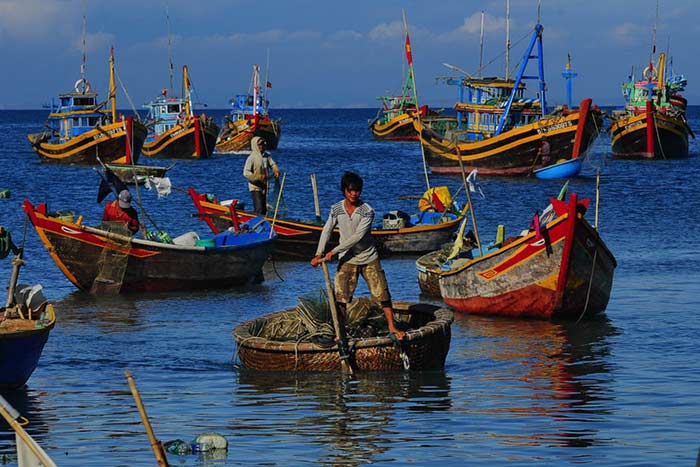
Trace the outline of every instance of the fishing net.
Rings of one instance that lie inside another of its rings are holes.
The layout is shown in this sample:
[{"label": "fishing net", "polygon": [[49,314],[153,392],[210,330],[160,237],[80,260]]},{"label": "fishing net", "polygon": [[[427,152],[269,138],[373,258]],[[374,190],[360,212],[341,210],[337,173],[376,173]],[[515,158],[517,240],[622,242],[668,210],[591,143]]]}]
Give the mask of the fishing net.
[{"label": "fishing net", "polygon": [[[252,336],[261,337],[270,340],[288,342],[312,342],[322,345],[332,345],[335,341],[335,335],[330,308],[327,296],[321,289],[318,294],[309,294],[299,297],[297,307],[269,318],[255,320],[251,325],[249,331]],[[381,307],[364,296],[352,301],[347,307],[345,317],[345,327],[347,335],[352,338],[365,338],[388,334],[388,325]]]}]

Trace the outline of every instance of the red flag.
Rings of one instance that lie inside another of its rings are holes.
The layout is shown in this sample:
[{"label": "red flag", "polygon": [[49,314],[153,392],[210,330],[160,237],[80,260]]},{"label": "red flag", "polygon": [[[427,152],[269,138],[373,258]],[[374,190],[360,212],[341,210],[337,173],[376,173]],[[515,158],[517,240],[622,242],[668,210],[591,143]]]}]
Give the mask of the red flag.
[{"label": "red flag", "polygon": [[406,32],[406,38],[405,47],[407,59],[409,66],[412,66],[412,54],[409,36],[408,32]]},{"label": "red flag", "polygon": [[270,81],[267,81],[266,84],[266,88],[270,88],[271,90],[272,86],[272,85]]}]

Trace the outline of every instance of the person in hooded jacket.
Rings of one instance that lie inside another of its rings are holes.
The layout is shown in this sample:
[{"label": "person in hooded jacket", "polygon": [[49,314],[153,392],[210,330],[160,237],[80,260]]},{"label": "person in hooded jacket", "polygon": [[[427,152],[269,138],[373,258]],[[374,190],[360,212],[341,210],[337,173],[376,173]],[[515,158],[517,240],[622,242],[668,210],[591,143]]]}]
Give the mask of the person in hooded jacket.
[{"label": "person in hooded jacket", "polygon": [[261,215],[266,215],[267,209],[267,200],[269,173],[271,168],[275,178],[279,178],[280,172],[278,166],[265,150],[266,144],[263,138],[256,136],[251,140],[251,153],[246,160],[243,171],[243,175],[248,181],[248,187],[251,194],[255,213]]}]

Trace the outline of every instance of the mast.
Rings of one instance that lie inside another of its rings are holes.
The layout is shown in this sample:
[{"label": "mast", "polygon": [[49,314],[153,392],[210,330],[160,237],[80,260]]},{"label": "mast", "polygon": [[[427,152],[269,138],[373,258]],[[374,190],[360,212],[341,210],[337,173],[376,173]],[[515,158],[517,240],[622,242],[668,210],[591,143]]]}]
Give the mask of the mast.
[{"label": "mast", "polygon": [[653,28],[652,41],[652,47],[650,57],[650,70],[654,69],[653,68],[653,58],[655,54],[656,50],[656,42],[657,26],[659,14],[659,0],[657,0],[656,5],[656,11],[655,20]]},{"label": "mast", "polygon": [[[543,25],[536,24],[528,47],[524,55],[511,92],[494,135],[500,135],[505,126],[516,93],[523,79],[538,79],[539,83],[539,97],[542,116],[546,115],[546,86],[544,78],[543,52],[542,39]],[[529,60],[537,57],[538,63],[538,77],[524,75]],[[537,45],[537,55],[532,54],[535,45]]]},{"label": "mast", "polygon": [[193,117],[193,112],[191,100],[190,87],[190,82],[188,74],[188,69],[187,65],[183,65],[183,82],[185,107],[184,112],[189,117]]},{"label": "mast", "polygon": [[479,77],[483,77],[483,56],[484,34],[484,12],[482,9],[481,14],[480,37],[480,50],[479,73]]},{"label": "mast", "polygon": [[564,70],[561,75],[566,79],[567,103],[568,108],[572,108],[572,84],[573,78],[577,76],[577,73],[574,72],[571,67],[571,59],[570,54],[567,54],[567,62]]},{"label": "mast", "polygon": [[[406,56],[409,68],[409,72],[412,82],[416,111],[415,115],[418,120],[420,128],[422,125],[420,121],[420,107],[417,93],[412,56],[412,51],[405,12],[402,8],[402,15],[405,34],[405,48]],[[430,184],[428,175],[427,166],[423,144],[422,133],[419,131],[419,137],[425,178],[427,189],[430,190]]]},{"label": "mast", "polygon": [[[83,18],[82,41],[82,51],[81,72],[81,80],[84,84],[86,81],[86,1],[88,0],[84,0],[83,5],[83,11],[84,9]],[[87,87],[84,88],[87,90]]]},{"label": "mast", "polygon": [[169,74],[169,87],[170,95],[173,96],[173,85],[174,67],[172,59],[172,50],[170,25],[170,21],[168,8],[166,3],[166,22],[167,26],[168,48]]},{"label": "mast", "polygon": [[114,57],[113,46],[110,50],[109,68],[110,76],[109,92],[111,103],[111,119],[112,123],[116,122],[117,115],[116,100],[116,87],[115,80],[114,61]]},{"label": "mast", "polygon": [[510,0],[506,0],[506,39],[505,62],[505,80],[508,80],[509,76],[509,67],[510,49],[511,45],[510,40]]},{"label": "mast", "polygon": [[266,67],[265,84],[263,89],[262,98],[262,106],[265,114],[268,110],[267,107],[267,92],[269,80],[270,57],[270,48],[267,49]]},{"label": "mast", "polygon": [[259,73],[259,65],[254,64],[253,69],[253,116],[257,116],[257,98],[260,92]]}]

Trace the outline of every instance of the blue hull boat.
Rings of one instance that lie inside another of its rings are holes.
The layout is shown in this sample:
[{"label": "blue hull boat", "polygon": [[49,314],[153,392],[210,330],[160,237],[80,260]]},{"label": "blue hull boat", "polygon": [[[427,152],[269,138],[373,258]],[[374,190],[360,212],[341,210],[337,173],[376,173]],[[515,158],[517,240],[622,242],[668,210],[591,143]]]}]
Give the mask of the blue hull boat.
[{"label": "blue hull boat", "polygon": [[0,323],[0,389],[11,389],[23,386],[36,368],[49,334],[55,323],[55,317],[52,305],[49,304],[40,316],[31,318],[15,316]]},{"label": "blue hull boat", "polygon": [[563,179],[573,177],[578,175],[582,168],[583,162],[581,158],[576,158],[561,162],[535,170],[533,172],[538,179]]}]

